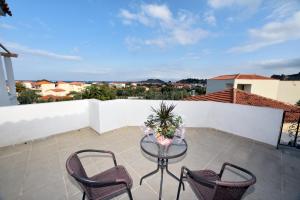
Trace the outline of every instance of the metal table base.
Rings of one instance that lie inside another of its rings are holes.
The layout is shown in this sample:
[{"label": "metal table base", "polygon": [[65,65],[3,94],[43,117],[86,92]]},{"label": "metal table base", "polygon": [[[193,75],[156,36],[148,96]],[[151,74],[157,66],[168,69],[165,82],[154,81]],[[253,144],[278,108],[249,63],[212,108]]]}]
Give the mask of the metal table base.
[{"label": "metal table base", "polygon": [[[168,174],[179,182],[180,182],[180,179],[171,172],[168,169],[168,159],[162,158],[158,158],[157,161],[157,167],[154,171],[150,172],[142,177],[141,176],[140,183],[141,186],[143,179],[148,177],[158,172],[160,168],[161,172],[160,188],[159,195],[159,200],[161,200],[162,193],[163,177],[163,172],[165,168]],[[185,190],[185,187],[183,182],[182,181],[183,190]]]}]

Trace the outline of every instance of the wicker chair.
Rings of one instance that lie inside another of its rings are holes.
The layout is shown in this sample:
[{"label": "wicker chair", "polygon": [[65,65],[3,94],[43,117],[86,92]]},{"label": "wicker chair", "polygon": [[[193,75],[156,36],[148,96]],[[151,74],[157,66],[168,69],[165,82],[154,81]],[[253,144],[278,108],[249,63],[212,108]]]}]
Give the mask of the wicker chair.
[{"label": "wicker chair", "polygon": [[[69,174],[78,182],[80,186],[83,191],[83,195],[82,199],[84,200],[86,195],[89,200],[110,199],[126,192],[128,193],[129,199],[133,200],[132,199],[131,189],[132,185],[132,180],[130,176],[126,170],[123,166],[117,164],[114,154],[110,151],[98,150],[93,150],[90,149],[86,150],[82,150],[74,153],[67,159],[66,164],[66,168]],[[83,153],[86,152],[93,152],[109,154],[111,155],[115,166],[103,172],[98,174],[91,177],[88,177],[77,154]]]},{"label": "wicker chair", "polygon": [[[244,193],[245,193],[249,186],[253,185],[256,181],[256,177],[252,173],[247,170],[235,165],[228,163],[224,163],[219,174],[218,174],[211,170],[206,170],[192,171],[187,168],[183,166],[181,172],[180,181],[177,194],[177,200],[179,199],[180,192],[181,188],[181,184],[183,180],[187,181],[198,199],[205,200],[237,200],[241,199]],[[248,175],[250,178],[244,181],[235,182],[229,181],[222,181],[221,179],[226,166],[230,166],[231,167],[239,170]]]}]

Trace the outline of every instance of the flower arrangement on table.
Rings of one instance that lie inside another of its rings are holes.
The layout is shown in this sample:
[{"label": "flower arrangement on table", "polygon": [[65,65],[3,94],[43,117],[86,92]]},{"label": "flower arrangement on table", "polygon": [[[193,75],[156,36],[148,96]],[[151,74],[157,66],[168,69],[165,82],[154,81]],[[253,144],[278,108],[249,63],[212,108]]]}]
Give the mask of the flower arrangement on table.
[{"label": "flower arrangement on table", "polygon": [[161,102],[161,103],[158,109],[151,107],[153,112],[153,114],[149,115],[146,122],[144,122],[146,129],[144,130],[146,134],[153,133],[155,136],[157,142],[162,145],[166,146],[170,145],[173,141],[174,136],[178,136],[178,138],[183,139],[184,135],[183,121],[181,116],[173,114],[173,110],[174,110],[176,106],[172,104],[168,106],[165,102]]}]

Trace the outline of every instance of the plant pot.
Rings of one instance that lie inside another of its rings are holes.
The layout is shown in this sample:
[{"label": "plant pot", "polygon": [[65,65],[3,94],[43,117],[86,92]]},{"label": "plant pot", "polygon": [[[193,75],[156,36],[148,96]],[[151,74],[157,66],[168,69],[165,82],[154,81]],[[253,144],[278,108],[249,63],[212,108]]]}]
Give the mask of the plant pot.
[{"label": "plant pot", "polygon": [[172,144],[173,140],[173,137],[172,139],[170,138],[165,138],[164,136],[160,136],[158,137],[157,138],[157,142],[161,145],[167,147],[171,144]]}]

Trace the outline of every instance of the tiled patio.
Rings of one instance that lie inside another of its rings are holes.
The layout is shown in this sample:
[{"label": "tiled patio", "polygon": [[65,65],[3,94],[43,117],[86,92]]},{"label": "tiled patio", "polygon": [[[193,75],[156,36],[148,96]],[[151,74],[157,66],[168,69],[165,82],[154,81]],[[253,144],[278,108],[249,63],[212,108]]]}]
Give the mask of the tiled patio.
[{"label": "tiled patio", "polygon": [[[133,179],[134,183],[132,191],[134,199],[158,199],[160,175],[159,173],[144,180],[143,184],[139,186],[139,180],[141,176],[156,168],[156,163],[145,157],[140,149],[139,144],[142,134],[138,127],[126,127],[100,135],[88,128],[65,133],[25,144],[17,145],[0,149],[0,200],[33,200],[37,199],[62,200],[81,199],[82,194],[74,182],[68,175],[65,169],[65,160],[71,153],[80,149],[90,148],[111,150],[115,153],[118,163],[126,167]],[[208,168],[219,171],[223,162],[228,161],[248,169],[257,176],[257,182],[254,187],[250,188],[244,199],[270,199],[274,200],[281,199],[300,199],[300,151],[284,149],[277,150],[273,147],[211,129],[197,128],[187,128],[186,138],[189,146],[186,155],[169,165],[170,170],[179,176],[180,166],[185,165],[192,169],[201,169]],[[88,174],[92,175],[108,168],[113,165],[110,157],[100,157],[95,155],[91,157],[81,157]],[[164,178],[163,199],[175,199],[178,183],[166,174]],[[187,184],[186,191],[181,193],[181,199],[197,199]],[[125,194],[117,199],[128,199]],[[232,177],[228,173],[227,178]]]}]

